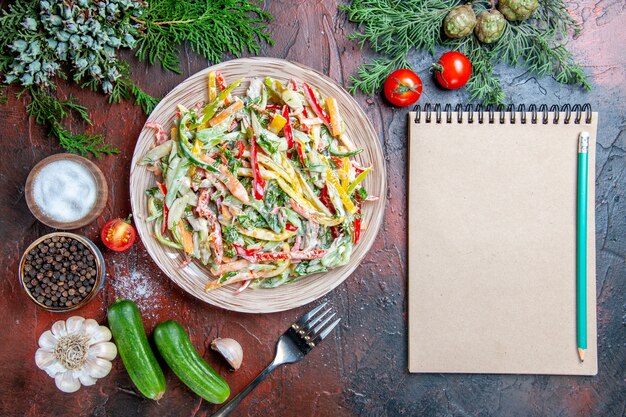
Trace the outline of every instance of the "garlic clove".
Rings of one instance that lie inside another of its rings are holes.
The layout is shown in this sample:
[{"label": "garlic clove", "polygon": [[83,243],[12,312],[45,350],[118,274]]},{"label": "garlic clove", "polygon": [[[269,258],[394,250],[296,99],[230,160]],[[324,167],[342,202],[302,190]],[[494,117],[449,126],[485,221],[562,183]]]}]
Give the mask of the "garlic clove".
[{"label": "garlic clove", "polygon": [[68,334],[76,333],[80,332],[83,328],[83,322],[86,320],[82,317],[78,316],[72,316],[66,320],[66,329]]},{"label": "garlic clove", "polygon": [[70,393],[76,392],[81,386],[79,379],[74,377],[72,371],[68,371],[66,372],[60,373],[55,376],[55,381],[57,388],[63,392]]},{"label": "garlic clove", "polygon": [[58,338],[67,335],[67,331],[65,322],[66,321],[60,320],[53,324],[51,331],[54,336]]},{"label": "garlic clove", "polygon": [[81,384],[85,386],[90,386],[95,384],[97,380],[97,379],[92,377],[88,374],[86,370],[82,369],[78,374],[77,377],[78,377]]},{"label": "garlic clove", "polygon": [[103,326],[98,326],[98,328],[93,330],[90,335],[89,343],[94,344],[102,342],[111,341],[112,335],[110,331],[107,327]]},{"label": "garlic clove", "polygon": [[112,364],[110,361],[95,357],[97,358],[88,358],[83,368],[87,373],[90,376],[97,379],[102,378],[107,375],[108,375],[112,368]]},{"label": "garlic clove", "polygon": [[54,378],[59,374],[67,371],[67,370],[62,364],[57,361],[56,361],[50,365],[44,369],[43,369],[50,377]]},{"label": "garlic clove", "polygon": [[111,361],[116,357],[117,353],[117,349],[115,344],[111,342],[100,342],[95,344],[90,347],[88,352],[89,356],[94,358],[96,357],[104,359]]},{"label": "garlic clove", "polygon": [[216,338],[211,344],[211,348],[221,354],[234,370],[239,369],[242,363],[243,357],[243,351],[241,346],[236,340],[229,338]]},{"label": "garlic clove", "polygon": [[55,348],[57,343],[57,339],[50,330],[47,330],[41,335],[38,341],[39,346],[44,349],[51,350]]},{"label": "garlic clove", "polygon": [[53,352],[49,350],[39,348],[36,352],[35,357],[36,366],[43,370],[56,362],[57,360]]},{"label": "garlic clove", "polygon": [[85,319],[83,323],[83,330],[85,334],[89,335],[99,328],[100,326],[97,321],[96,321],[92,319]]}]

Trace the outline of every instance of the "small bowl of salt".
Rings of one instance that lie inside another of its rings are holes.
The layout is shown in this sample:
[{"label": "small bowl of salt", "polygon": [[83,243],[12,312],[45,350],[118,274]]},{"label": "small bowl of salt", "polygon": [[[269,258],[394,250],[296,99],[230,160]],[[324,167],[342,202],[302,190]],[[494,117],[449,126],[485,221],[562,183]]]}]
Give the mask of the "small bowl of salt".
[{"label": "small bowl of salt", "polygon": [[25,194],[27,205],[34,216],[43,223],[56,229],[67,230],[77,229],[93,222],[100,215],[106,204],[108,193],[107,183],[103,173],[96,165],[87,159],[74,154],[65,153],[53,155],[42,160],[32,169],[26,181]]}]

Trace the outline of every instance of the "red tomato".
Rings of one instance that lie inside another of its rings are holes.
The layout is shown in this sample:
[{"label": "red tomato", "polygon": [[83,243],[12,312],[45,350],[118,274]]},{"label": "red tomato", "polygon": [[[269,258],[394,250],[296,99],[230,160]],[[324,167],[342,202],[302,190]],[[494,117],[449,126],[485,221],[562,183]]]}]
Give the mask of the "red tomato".
[{"label": "red tomato", "polygon": [[385,81],[383,87],[386,98],[393,105],[402,107],[414,104],[419,98],[422,92],[422,83],[420,77],[415,73],[408,69],[398,69],[390,74]]},{"label": "red tomato", "polygon": [[472,73],[472,66],[470,60],[462,53],[455,51],[451,51],[443,54],[436,65],[434,63],[435,75],[437,80],[442,87],[449,90],[461,88],[467,83]]},{"label": "red tomato", "polygon": [[128,219],[116,218],[110,220],[106,223],[101,232],[101,238],[104,244],[110,249],[117,252],[127,251],[133,244],[136,238],[136,232],[134,227],[130,223],[130,215]]}]

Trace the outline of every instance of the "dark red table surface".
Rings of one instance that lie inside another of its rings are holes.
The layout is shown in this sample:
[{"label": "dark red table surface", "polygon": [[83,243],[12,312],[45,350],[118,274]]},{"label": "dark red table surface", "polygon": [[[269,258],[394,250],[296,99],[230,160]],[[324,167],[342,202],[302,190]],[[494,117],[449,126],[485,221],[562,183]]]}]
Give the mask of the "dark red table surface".
[{"label": "dark red table surface", "polygon": [[[626,135],[624,128],[626,109],[626,21],[623,1],[587,0],[570,4],[573,14],[583,22],[583,34],[570,44],[595,87],[590,93],[525,73],[524,69],[496,68],[513,103],[540,104],[590,103],[600,113],[596,169],[596,222],[599,373],[594,377],[552,376],[409,374],[407,370],[406,271],[406,202],[407,168],[406,109],[393,109],[380,96],[356,97],[375,127],[387,157],[388,199],[384,224],[375,244],[359,268],[343,284],[324,298],[334,305],[343,320],[331,338],[299,364],[280,367],[235,410],[234,416],[511,416],[625,416],[626,390],[625,310],[626,306]],[[1,240],[0,323],[0,416],[208,416],[219,408],[200,400],[167,369],[167,393],[159,403],[142,398],[134,388],[118,357],[109,376],[90,387],[85,387],[75,394],[63,394],[55,388],[53,380],[35,366],[34,359],[38,336],[56,321],[72,315],[47,313],[30,302],[18,283],[17,270],[20,255],[31,241],[52,230],[38,222],[28,211],[23,192],[29,170],[44,157],[62,151],[40,126],[26,119],[23,101],[12,98],[7,105],[0,105],[0,127],[2,134],[0,217]],[[160,321],[174,318],[189,327],[192,341],[206,360],[229,381],[233,394],[241,391],[273,358],[276,339],[289,324],[309,307],[273,314],[253,315],[230,312],[205,304],[186,294],[160,271],[139,241],[130,251],[119,254],[106,251],[107,283],[95,300],[75,313],[105,322],[106,307],[118,297],[133,297],[143,311],[148,332]],[[266,1],[266,8],[275,18],[268,28],[276,44],[262,49],[261,55],[292,60],[321,71],[344,86],[359,64],[374,54],[346,38],[355,28],[337,8],[338,1]],[[108,105],[104,96],[61,84],[61,94],[75,94],[91,111],[95,132],[102,132],[123,153],[96,162],[108,178],[110,196],[105,211],[95,223],[78,231],[96,241],[100,227],[111,217],[124,216],[130,211],[128,182],[132,154],[136,139],[147,117],[132,104]],[[186,48],[181,49],[182,75],[167,73],[131,58],[133,79],[148,92],[160,98],[188,76],[206,67],[208,63]],[[230,373],[219,356],[208,347],[213,337],[237,338],[244,348],[244,364],[238,372]],[[445,92],[437,88],[426,70],[421,71],[428,102],[465,103],[469,99],[465,91]],[[423,52],[410,56],[415,68],[427,69],[432,58]]]}]

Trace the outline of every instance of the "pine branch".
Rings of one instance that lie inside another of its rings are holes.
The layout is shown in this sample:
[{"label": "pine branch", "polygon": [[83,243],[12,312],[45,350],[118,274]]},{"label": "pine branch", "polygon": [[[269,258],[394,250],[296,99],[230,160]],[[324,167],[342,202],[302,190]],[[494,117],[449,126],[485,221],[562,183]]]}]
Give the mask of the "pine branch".
[{"label": "pine branch", "polygon": [[[116,62],[116,67],[120,74],[120,78],[113,84],[108,100],[109,103],[119,103],[133,99],[135,104],[141,107],[145,114],[150,114],[160,100],[144,92],[134,83],[130,77],[130,68],[127,62]],[[99,81],[91,79],[80,86],[83,88],[88,88],[95,92],[99,89]]]},{"label": "pine branch", "polygon": [[407,68],[409,65],[404,55],[400,55],[395,59],[380,58],[374,59],[358,67],[356,76],[351,77],[351,85],[347,88],[351,94],[356,94],[356,90],[360,90],[364,93],[370,95],[381,87],[386,77],[394,70],[398,68]]},{"label": "pine branch", "polygon": [[133,19],[144,26],[144,35],[139,41],[136,54],[139,59],[149,61],[151,65],[159,61],[164,69],[180,73],[178,56],[179,48],[185,41],[189,42],[191,49],[211,62],[219,62],[226,53],[239,57],[245,51],[255,54],[259,53],[262,42],[272,43],[269,34],[265,32],[271,16],[254,3],[247,0],[155,0],[149,2],[147,9],[140,17]]},{"label": "pine branch", "polygon": [[133,84],[131,88],[131,92],[134,98],[134,103],[140,106],[146,115],[149,115],[154,109],[161,100],[148,94],[143,91],[137,86]]},{"label": "pine branch", "polygon": [[[433,54],[435,45],[441,44],[453,50],[459,50],[469,57],[473,67],[473,74],[467,85],[471,100],[477,100],[487,104],[502,104],[507,100],[500,81],[493,72],[494,64],[503,63],[513,66],[523,66],[538,76],[553,76],[558,82],[566,84],[577,84],[588,90],[591,86],[582,68],[577,64],[565,44],[569,33],[578,34],[580,27],[567,10],[563,0],[540,0],[540,6],[530,20],[519,22],[508,22],[501,38],[492,45],[481,44],[472,34],[462,39],[441,39],[442,22],[448,11],[459,4],[460,0],[355,0],[346,6],[339,7],[347,13],[349,20],[357,24],[357,31],[349,36],[363,47],[367,44],[384,57],[374,59],[360,66],[350,88],[352,94],[358,89],[369,95],[381,86],[386,76],[393,70],[405,64],[409,53],[413,50],[425,50]],[[474,0],[471,5],[477,13],[491,6],[489,0]]]},{"label": "pine branch", "polygon": [[82,134],[73,134],[59,123],[54,121],[51,125],[51,133],[60,140],[59,142],[63,148],[69,152],[79,154],[82,156],[86,156],[90,153],[99,159],[105,155],[118,154],[120,149],[113,148],[110,144],[104,143],[105,138],[102,134],[91,135],[86,133]]},{"label": "pine branch", "polygon": [[447,1],[439,0],[409,1],[387,0],[355,0],[349,5],[339,7],[347,13],[349,20],[357,24],[361,31],[356,31],[350,35],[350,39],[357,41],[363,48],[368,42],[374,51],[384,55],[389,58],[377,58],[358,67],[356,76],[352,77],[349,90],[353,95],[358,89],[367,94],[372,94],[381,87],[387,75],[396,68],[409,67],[407,56],[412,49],[425,49],[434,53],[435,45],[441,43],[441,25],[445,16],[460,0]]},{"label": "pine branch", "polygon": [[472,75],[466,86],[470,94],[470,101],[476,100],[487,105],[493,105],[504,104],[506,100],[506,95],[503,89],[499,78],[495,77],[493,73],[493,64],[490,52],[483,48],[481,48],[478,40],[474,36],[461,39],[449,43],[458,45],[452,49],[459,50],[467,56],[472,64]]},{"label": "pine branch", "polygon": [[60,100],[53,96],[51,91],[45,91],[35,87],[31,87],[24,90],[17,95],[20,96],[25,92],[29,93],[31,99],[26,108],[28,114],[33,117],[36,123],[49,126],[52,134],[59,139],[61,146],[69,152],[75,153],[85,156],[91,154],[98,158],[107,155],[119,153],[119,150],[104,142],[104,136],[100,135],[92,135],[87,133],[73,134],[60,123],[61,120],[71,117],[74,114],[87,123],[92,124],[86,108],[77,103],[74,98]]},{"label": "pine branch", "polygon": [[339,7],[347,12],[349,20],[357,24],[362,31],[357,31],[350,35],[350,39],[357,40],[362,47],[368,42],[372,48],[376,52],[393,56],[400,53],[406,54],[411,49],[425,49],[434,53],[434,46],[441,42],[441,25],[447,13],[461,1],[459,0],[446,1],[441,0],[404,1],[393,0],[355,0],[349,5]]}]

